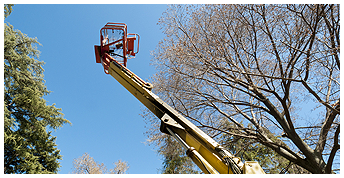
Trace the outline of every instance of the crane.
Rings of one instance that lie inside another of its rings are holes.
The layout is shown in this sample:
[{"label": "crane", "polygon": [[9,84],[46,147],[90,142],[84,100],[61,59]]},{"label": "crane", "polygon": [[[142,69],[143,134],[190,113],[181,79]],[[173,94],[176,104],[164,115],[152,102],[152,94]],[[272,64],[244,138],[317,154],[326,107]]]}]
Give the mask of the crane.
[{"label": "crane", "polygon": [[[134,57],[138,53],[139,43],[139,35],[135,34],[127,33],[127,25],[123,23],[118,23],[108,22],[100,31],[100,45],[94,45],[95,53],[96,63],[102,63],[105,73],[110,75],[114,78],[154,114],[159,118],[161,122],[160,131],[173,137],[187,150],[186,153],[192,160],[204,173],[209,174],[266,174],[258,163],[255,161],[248,161],[242,162],[239,157],[234,156],[208,135],[174,109],[152,92],[153,85],[141,79],[127,68],[127,60]],[[136,45],[136,51],[134,48]]]}]

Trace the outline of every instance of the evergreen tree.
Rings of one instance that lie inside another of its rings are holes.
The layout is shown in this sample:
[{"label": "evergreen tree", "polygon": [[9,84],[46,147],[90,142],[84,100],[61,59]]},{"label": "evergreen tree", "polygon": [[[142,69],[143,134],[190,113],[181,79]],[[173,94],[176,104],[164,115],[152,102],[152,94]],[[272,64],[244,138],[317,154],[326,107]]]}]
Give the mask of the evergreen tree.
[{"label": "evergreen tree", "polygon": [[164,174],[197,174],[201,173],[201,171],[186,154],[185,155],[186,150],[182,148],[182,147],[175,139],[168,135],[163,135],[164,139],[164,145],[159,148],[158,153],[163,156],[163,167],[160,171]]},{"label": "evergreen tree", "polygon": [[[50,93],[45,86],[43,71],[43,67],[44,62],[38,61],[39,53],[36,47],[38,43],[36,38],[31,38],[24,34],[18,30],[14,30],[13,26],[6,22],[4,25],[4,173],[57,173],[59,166],[58,159],[61,159],[60,150],[56,149],[55,137],[51,136],[51,131],[47,132],[47,128],[56,129],[67,123],[71,123],[63,117],[61,110],[54,105],[48,105],[42,97]],[[12,12],[12,5],[4,4],[4,16],[5,18]]]},{"label": "evergreen tree", "polygon": [[[265,172],[269,174],[274,174],[285,173],[287,172],[292,174],[309,173],[308,171],[297,165],[293,164],[282,156],[278,154],[273,150],[271,148],[267,147],[253,139],[239,137],[239,136],[224,134],[222,133],[220,138],[219,143],[227,149],[231,153],[237,157],[241,157],[241,160],[250,161],[257,161]],[[270,139],[275,141],[284,146],[285,147],[289,147],[284,143],[277,140],[280,139],[280,136],[276,137],[271,133],[268,135]],[[227,121],[224,121],[224,129],[229,131],[231,128],[235,128],[233,124]],[[241,133],[238,131],[232,131],[237,134]],[[250,129],[254,128],[251,125],[249,128]],[[269,132],[266,128],[264,132]]]}]

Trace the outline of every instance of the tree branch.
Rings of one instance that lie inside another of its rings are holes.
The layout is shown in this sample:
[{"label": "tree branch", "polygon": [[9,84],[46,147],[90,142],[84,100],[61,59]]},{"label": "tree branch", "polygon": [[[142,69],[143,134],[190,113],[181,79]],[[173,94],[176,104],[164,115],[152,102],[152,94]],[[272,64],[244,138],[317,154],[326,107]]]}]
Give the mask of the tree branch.
[{"label": "tree branch", "polygon": [[[320,154],[322,153],[325,145],[328,133],[331,127],[334,120],[338,114],[337,113],[332,111],[330,115],[326,118],[321,128],[321,129],[318,142],[316,147],[314,151]],[[336,110],[340,110],[340,103],[338,100],[336,103]]]},{"label": "tree branch", "polygon": [[335,133],[334,141],[334,145],[332,149],[329,157],[328,160],[325,170],[325,172],[329,174],[330,172],[331,174],[331,170],[333,163],[334,158],[337,151],[338,150],[340,149],[339,141],[340,125],[338,125]]},{"label": "tree branch", "polygon": [[340,114],[340,111],[330,106],[328,103],[324,102],[314,90],[312,90],[305,80],[301,80],[303,85],[317,100],[322,104],[331,110],[336,114]]}]

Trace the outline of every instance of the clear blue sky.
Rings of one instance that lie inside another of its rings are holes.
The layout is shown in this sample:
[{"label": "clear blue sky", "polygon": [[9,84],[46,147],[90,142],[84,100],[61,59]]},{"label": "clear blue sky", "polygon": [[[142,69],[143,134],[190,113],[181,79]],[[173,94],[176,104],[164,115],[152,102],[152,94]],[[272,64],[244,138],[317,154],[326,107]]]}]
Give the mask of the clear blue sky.
[{"label": "clear blue sky", "polygon": [[105,74],[101,65],[95,63],[94,46],[100,42],[99,30],[108,22],[122,22],[127,24],[129,33],[137,33],[141,36],[140,45],[140,50],[135,59],[128,60],[128,68],[145,80],[154,75],[155,70],[150,64],[150,53],[164,36],[157,23],[160,17],[168,5],[27,5],[14,5],[12,14],[4,21],[9,23],[30,37],[36,37],[43,46],[37,47],[41,52],[40,59],[46,63],[44,66],[46,85],[52,93],[45,97],[49,104],[56,103],[56,107],[62,108],[65,118],[72,122],[72,126],[66,125],[52,134],[57,137],[57,148],[61,150],[63,157],[60,161],[61,167],[59,173],[71,173],[73,159],[81,156],[87,151],[97,162],[103,162],[108,168],[112,168],[112,163],[120,159],[128,162],[130,166],[129,173],[136,174],[156,174],[162,166],[162,161],[157,154],[155,148],[145,144],[147,138],[144,134],[146,124],[140,114],[144,106],[113,78]]}]

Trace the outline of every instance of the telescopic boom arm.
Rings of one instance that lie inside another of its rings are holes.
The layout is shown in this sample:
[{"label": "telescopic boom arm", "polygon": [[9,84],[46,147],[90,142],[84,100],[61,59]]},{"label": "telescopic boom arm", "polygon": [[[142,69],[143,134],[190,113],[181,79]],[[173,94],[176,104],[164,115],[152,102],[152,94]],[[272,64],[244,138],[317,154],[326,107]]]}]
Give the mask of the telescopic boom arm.
[{"label": "telescopic boom arm", "polygon": [[[161,125],[160,130],[164,133],[171,135],[187,150],[186,153],[204,173],[215,174],[221,173],[222,174],[238,174],[242,173],[246,174],[250,174],[264,173],[264,172],[257,162],[249,161],[242,163],[238,157],[235,157],[226,150],[209,136],[180,114],[151,91],[153,86],[141,79],[127,68],[112,57],[109,53],[109,49],[105,49],[102,46],[95,46],[96,59],[98,63],[102,63],[104,67],[105,72],[111,75],[154,114],[161,120]],[[122,38],[124,44],[128,43],[123,38]]]}]

